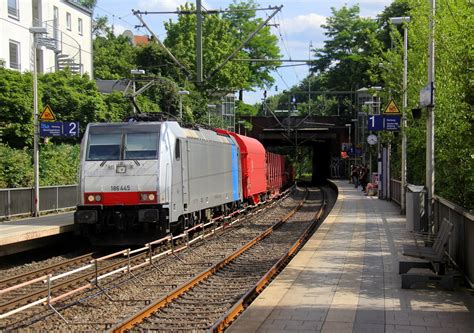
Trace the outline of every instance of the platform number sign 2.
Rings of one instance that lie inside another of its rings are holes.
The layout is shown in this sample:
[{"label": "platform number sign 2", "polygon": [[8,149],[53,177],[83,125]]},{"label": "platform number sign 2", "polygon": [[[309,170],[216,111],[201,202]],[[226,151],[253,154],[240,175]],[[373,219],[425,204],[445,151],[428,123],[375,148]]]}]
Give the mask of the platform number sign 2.
[{"label": "platform number sign 2", "polygon": [[80,136],[79,135],[79,123],[77,122],[65,122],[63,126],[63,136],[72,137]]}]

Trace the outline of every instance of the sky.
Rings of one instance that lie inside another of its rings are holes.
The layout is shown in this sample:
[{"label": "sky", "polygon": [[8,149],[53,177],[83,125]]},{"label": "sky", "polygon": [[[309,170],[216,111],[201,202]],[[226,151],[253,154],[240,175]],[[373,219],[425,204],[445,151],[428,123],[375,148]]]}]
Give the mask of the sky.
[{"label": "sky", "polygon": [[[323,47],[325,38],[324,31],[321,26],[332,13],[331,7],[338,9],[345,5],[350,6],[359,4],[360,16],[375,18],[393,0],[361,0],[357,1],[349,0],[254,0],[263,8],[273,7],[283,5],[282,9],[269,23],[278,25],[278,27],[271,26],[272,31],[278,38],[282,59],[305,60],[310,59],[310,44],[313,48]],[[132,13],[132,9],[146,11],[175,11],[178,6],[185,3],[195,1],[173,0],[99,0],[94,11],[94,16],[109,16],[109,22],[113,24],[117,34],[129,29],[136,34],[149,34],[144,28],[138,30],[133,28],[140,23]],[[300,66],[284,67],[271,74],[275,79],[275,84],[267,89],[267,97],[272,96],[290,88],[304,79],[308,74],[309,66]],[[156,15],[143,15],[144,19],[158,37],[163,41],[166,37],[163,22],[171,19],[177,21],[177,15],[160,14]],[[225,0],[202,0],[202,4],[205,9],[225,9],[233,1]],[[244,102],[251,104],[262,101],[264,91],[259,89],[256,92],[244,92]],[[272,11],[257,11],[258,15],[265,19],[267,15],[271,15]]]}]

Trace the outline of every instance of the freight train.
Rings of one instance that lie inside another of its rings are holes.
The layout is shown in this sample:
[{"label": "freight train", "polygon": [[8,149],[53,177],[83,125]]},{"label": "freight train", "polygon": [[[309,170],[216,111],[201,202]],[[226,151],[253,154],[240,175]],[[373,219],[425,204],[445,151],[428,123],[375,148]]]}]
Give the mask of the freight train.
[{"label": "freight train", "polygon": [[175,234],[198,223],[210,220],[214,216],[227,213],[244,205],[257,203],[276,194],[289,184],[292,176],[286,166],[284,156],[268,152],[258,140],[231,132],[218,129],[214,130],[196,127],[190,128],[181,127],[176,121],[146,122],[98,123],[88,125],[82,142],[79,178],[80,203],[74,215],[75,233],[87,237],[94,243],[109,244],[141,244],[171,232]]}]

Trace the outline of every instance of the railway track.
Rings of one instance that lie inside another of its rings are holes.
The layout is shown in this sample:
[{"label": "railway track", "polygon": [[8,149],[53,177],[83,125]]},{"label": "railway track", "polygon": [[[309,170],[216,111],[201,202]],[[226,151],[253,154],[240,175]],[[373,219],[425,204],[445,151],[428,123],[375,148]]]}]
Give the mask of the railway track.
[{"label": "railway track", "polygon": [[311,189],[305,203],[301,202],[299,206],[288,214],[278,223],[274,225],[223,260],[216,264],[165,296],[125,320],[110,331],[116,332],[133,331],[221,331],[270,280],[273,275],[280,269],[304,242],[314,229],[323,210],[323,199],[319,191]]},{"label": "railway track", "polygon": [[[205,258],[205,255],[197,256],[190,255],[186,256],[181,255],[181,250],[178,243],[175,248],[176,253],[172,258],[164,259],[160,264],[159,273],[161,277],[162,281],[153,281],[153,285],[157,285],[165,292],[173,289],[178,284],[185,281],[202,270],[202,265],[209,267],[212,263],[212,259]],[[92,266],[76,274],[70,275],[67,280],[54,285],[49,292],[45,285],[45,275],[39,277],[35,283],[37,288],[32,292],[27,288],[23,290],[21,295],[16,295],[1,304],[0,313],[4,313],[20,305],[30,303],[35,300],[40,299],[49,293],[62,294],[62,291],[76,287],[86,282],[86,287],[95,287],[89,283],[98,275],[93,264]],[[40,318],[43,311],[43,318],[55,312],[44,310],[40,311],[28,311],[18,318],[4,322],[0,322],[0,328],[11,327],[22,327],[22,324],[17,325],[25,319],[28,321],[33,317]],[[111,264],[104,264],[104,267],[100,268],[98,274],[104,274],[113,271],[127,260],[134,261],[138,261],[143,260],[147,253],[142,253],[130,259],[115,259],[115,262]],[[114,281],[110,287],[105,279],[101,284],[101,287],[98,292],[95,288],[91,294],[100,295],[116,288],[129,279],[123,276]],[[219,249],[215,249],[216,252],[234,251],[237,246],[223,241],[223,244],[229,244],[227,250],[222,248],[222,243]],[[28,273],[30,277],[40,275],[44,273],[52,274],[52,267],[43,271],[32,272]],[[178,268],[166,268],[166,262],[172,263],[177,260],[182,263],[182,267]],[[255,214],[254,231],[256,233],[260,232],[257,227],[260,222],[258,219],[258,210]],[[143,297],[145,304],[153,300],[153,294],[149,293]],[[239,239],[235,235],[239,233],[240,226],[234,226],[231,230],[234,234],[232,238]],[[90,293],[82,292],[77,295],[87,298],[90,297]],[[62,301],[70,301],[66,308],[70,306],[71,297],[63,297]],[[218,238],[226,233],[216,236],[216,240],[219,244]],[[208,246],[212,248],[212,242],[208,242]],[[87,256],[83,256],[81,260],[87,260]],[[143,306],[144,302],[139,302],[138,306]],[[115,323],[105,323],[105,326],[110,325]],[[190,240],[182,239],[182,243]],[[244,233],[248,238],[248,231]],[[173,282],[170,284],[170,276]],[[278,213],[278,209],[273,212]],[[179,258],[180,255],[184,258]]]}]

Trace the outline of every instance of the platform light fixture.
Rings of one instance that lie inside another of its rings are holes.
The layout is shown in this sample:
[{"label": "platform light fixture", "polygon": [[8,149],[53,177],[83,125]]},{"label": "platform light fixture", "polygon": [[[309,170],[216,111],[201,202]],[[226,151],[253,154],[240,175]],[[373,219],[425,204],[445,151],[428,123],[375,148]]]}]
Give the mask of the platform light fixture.
[{"label": "platform light fixture", "polygon": [[38,96],[38,81],[37,76],[38,72],[37,65],[37,51],[40,46],[39,43],[39,39],[44,35],[48,33],[46,27],[30,27],[29,32],[33,34],[33,112],[34,116],[33,120],[34,124],[34,147],[33,151],[34,169],[34,203],[33,216],[39,216],[39,146],[39,133]]},{"label": "platform light fixture", "polygon": [[403,79],[403,93],[402,116],[402,146],[401,169],[401,212],[405,213],[406,208],[405,195],[406,190],[406,186],[407,158],[407,141],[406,128],[407,124],[406,120],[407,98],[407,79],[408,63],[407,59],[408,37],[408,26],[407,24],[411,21],[410,17],[393,17],[388,20],[394,25],[403,25],[404,37],[404,55],[403,60],[404,64]]},{"label": "platform light fixture", "polygon": [[181,124],[183,120],[182,113],[182,96],[185,95],[189,95],[190,92],[186,90],[180,90],[179,92],[178,90],[179,100],[179,107],[180,115],[179,117]]}]

